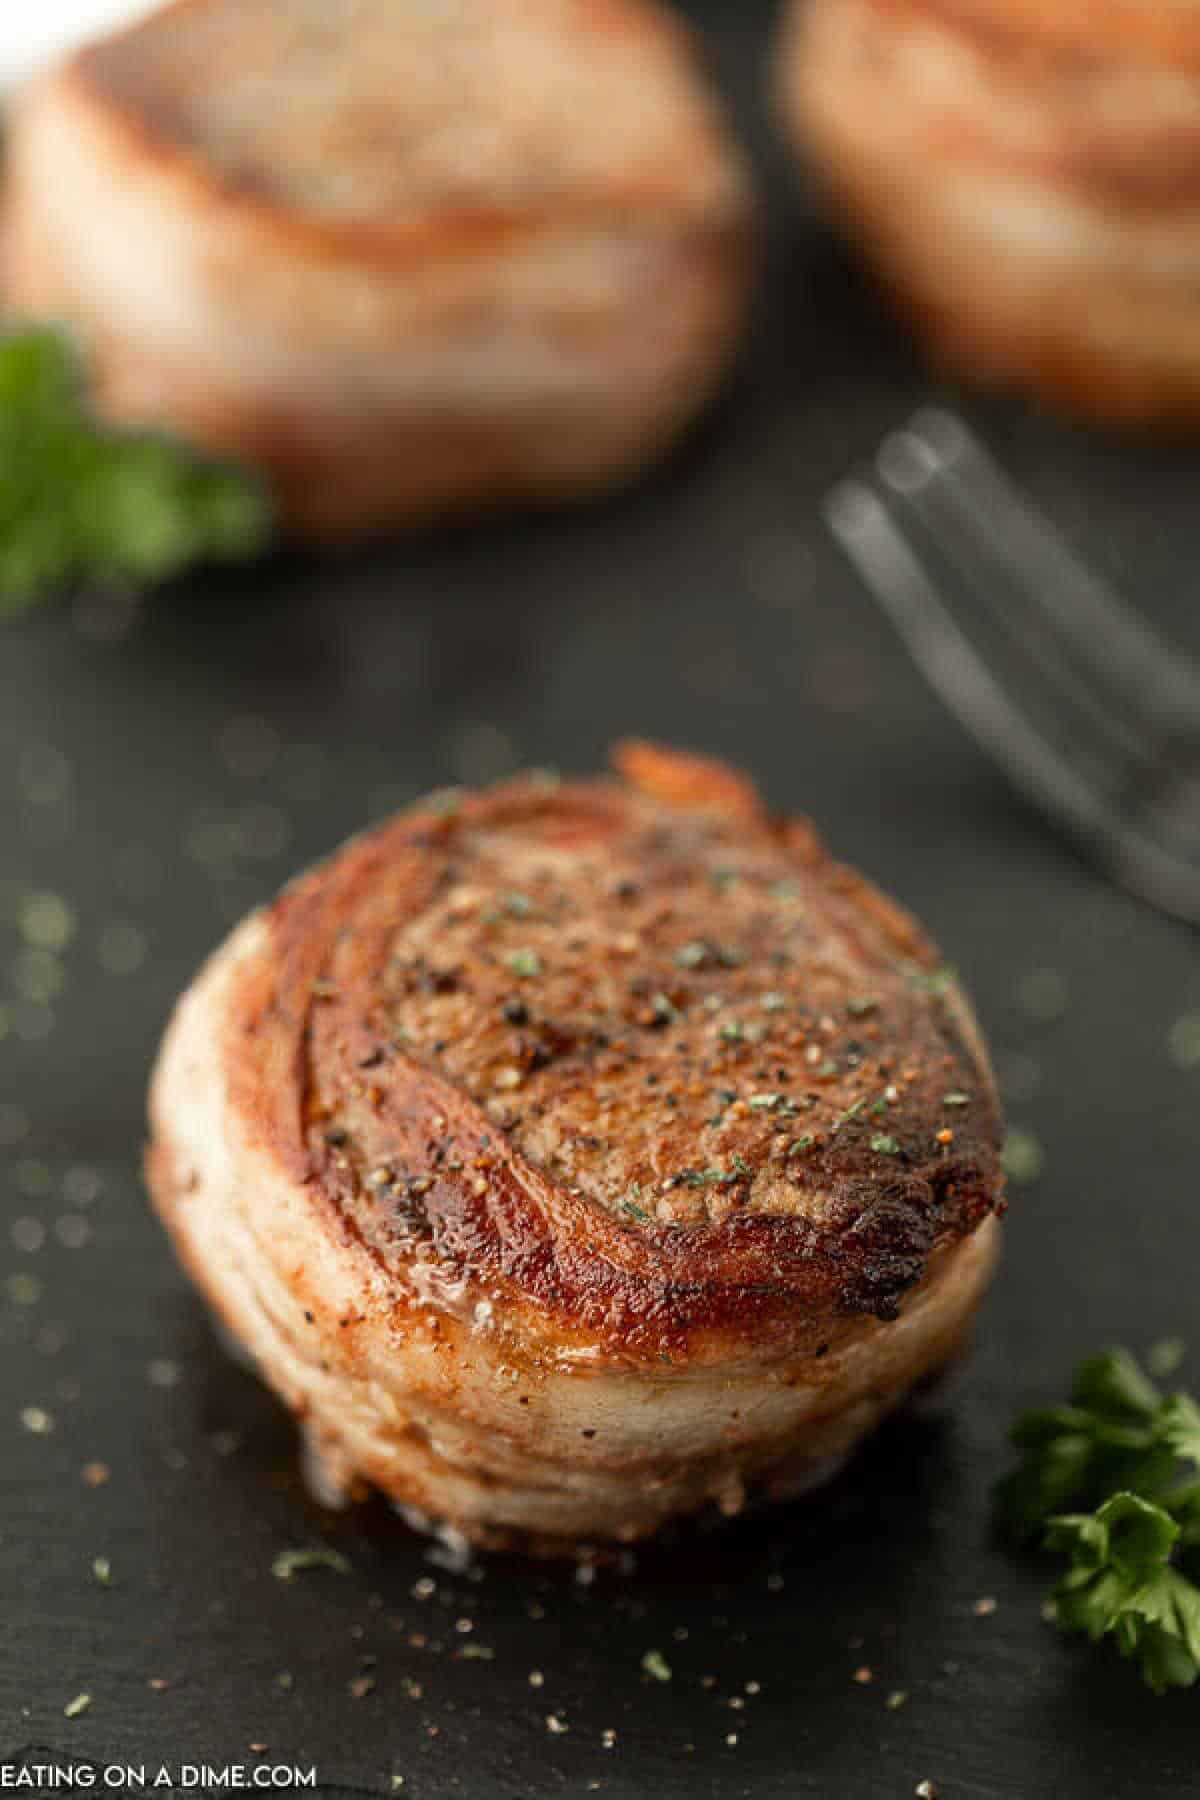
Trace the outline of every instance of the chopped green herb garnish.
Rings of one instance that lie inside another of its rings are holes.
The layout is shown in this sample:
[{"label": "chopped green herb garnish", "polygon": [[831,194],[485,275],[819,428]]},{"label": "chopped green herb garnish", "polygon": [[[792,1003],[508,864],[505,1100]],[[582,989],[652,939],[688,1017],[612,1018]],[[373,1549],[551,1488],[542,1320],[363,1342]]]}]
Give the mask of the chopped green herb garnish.
[{"label": "chopped green herb garnish", "polygon": [[618,1205],[621,1210],[642,1223],[649,1222],[651,1215],[641,1204],[642,1192],[640,1183],[635,1182],[630,1185],[629,1193],[618,1201]]},{"label": "chopped green herb garnish", "polygon": [[1001,1161],[1005,1174],[1016,1184],[1025,1184],[1034,1181],[1041,1172],[1044,1159],[1040,1144],[1031,1132],[1015,1126],[1009,1129],[1003,1145]]},{"label": "chopped green herb garnish", "polygon": [[672,1671],[660,1650],[652,1649],[646,1652],[641,1660],[641,1666],[644,1672],[659,1682],[669,1682],[672,1678]]},{"label": "chopped green herb garnish", "polygon": [[777,1107],[785,1096],[778,1092],[763,1092],[751,1094],[748,1098],[748,1105],[752,1108],[758,1110],[769,1110]]},{"label": "chopped green herb garnish", "polygon": [[519,949],[511,952],[504,958],[509,969],[518,976],[528,978],[537,977],[541,971],[541,962],[537,953],[529,949]]},{"label": "chopped green herb garnish", "polygon": [[960,1091],[953,1091],[942,1095],[942,1105],[949,1107],[964,1107],[970,1103],[970,1095]]},{"label": "chopped green herb garnish", "polygon": [[523,918],[529,915],[533,909],[533,903],[528,896],[520,892],[513,891],[508,893],[503,897],[502,904],[504,911],[513,917]]},{"label": "chopped green herb garnish", "polygon": [[887,1155],[899,1155],[902,1147],[895,1137],[885,1134],[874,1134],[870,1140],[870,1148],[877,1153]]},{"label": "chopped green herb garnish", "polygon": [[790,1156],[810,1147],[815,1141],[813,1134],[805,1134],[792,1141],[788,1148],[786,1155]]},{"label": "chopped green herb garnish", "polygon": [[906,964],[904,970],[910,984],[916,990],[939,995],[944,994],[956,985],[957,979],[955,971],[949,966],[928,969],[916,964]]},{"label": "chopped green herb garnish", "polygon": [[432,792],[425,797],[424,804],[426,808],[444,817],[452,817],[458,810],[464,796],[464,789],[460,787],[446,787]]},{"label": "chopped green herb garnish", "polygon": [[1094,1640],[1111,1635],[1123,1655],[1138,1658],[1144,1680],[1156,1691],[1193,1684],[1200,1675],[1200,1406],[1188,1393],[1162,1394],[1127,1351],[1117,1349],[1088,1360],[1077,1372],[1069,1404],[1021,1415],[1010,1433],[1022,1461],[995,1489],[996,1514],[1003,1529],[1018,1542],[1043,1534],[1044,1547],[1066,1557],[1066,1567],[1053,1593],[1052,1616],[1063,1629],[1084,1631]]},{"label": "chopped green herb garnish", "polygon": [[698,940],[684,944],[675,953],[674,959],[677,964],[686,968],[697,968],[703,965],[710,955],[709,946],[703,942]]},{"label": "chopped green herb garnish", "polygon": [[865,1098],[860,1098],[836,1117],[831,1127],[832,1132],[838,1131],[861,1111],[866,1104]]},{"label": "chopped green herb garnish", "polygon": [[856,997],[848,1000],[846,1004],[848,1013],[854,1017],[865,1017],[878,1010],[879,1003],[877,999],[870,997]]},{"label": "chopped green herb garnish", "polygon": [[745,1029],[741,1022],[734,1020],[728,1020],[720,1026],[720,1036],[727,1041],[739,1041],[745,1038]]},{"label": "chopped green herb garnish", "polygon": [[786,998],[781,992],[771,990],[761,996],[760,1004],[764,1010],[772,1012],[783,1010],[787,1004]]},{"label": "chopped green herb garnish", "polygon": [[87,412],[78,368],[66,340],[52,328],[28,326],[0,333],[0,612],[16,610],[70,584],[91,580],[143,587],[164,580],[201,558],[248,558],[262,549],[270,534],[270,509],[264,490],[249,474],[212,461],[157,436],[120,434],[102,428]]}]

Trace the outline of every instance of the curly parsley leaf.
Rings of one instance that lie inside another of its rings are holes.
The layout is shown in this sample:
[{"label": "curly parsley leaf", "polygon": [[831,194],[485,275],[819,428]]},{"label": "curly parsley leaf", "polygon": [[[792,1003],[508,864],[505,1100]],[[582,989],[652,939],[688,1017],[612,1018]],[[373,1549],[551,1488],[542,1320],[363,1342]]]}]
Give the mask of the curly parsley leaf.
[{"label": "curly parsley leaf", "polygon": [[1054,1591],[1057,1621],[1065,1628],[1084,1631],[1094,1641],[1111,1634],[1123,1656],[1138,1658],[1145,1681],[1157,1693],[1171,1686],[1191,1686],[1200,1674],[1200,1590],[1171,1561],[1181,1529],[1167,1511],[1130,1492],[1118,1492],[1092,1514],[1063,1516],[1052,1521],[1046,1537],[1047,1548],[1067,1554],[1070,1564]]},{"label": "curly parsley leaf", "polygon": [[1117,1348],[1087,1360],[1077,1371],[1069,1404],[1020,1415],[1011,1431],[1011,1442],[1023,1454],[1019,1465],[995,1487],[996,1518],[1005,1534],[1021,1542],[1036,1538],[1051,1515],[1076,1508],[1094,1507],[1118,1490],[1128,1488],[1157,1497],[1175,1475],[1181,1453],[1170,1434],[1171,1408],[1128,1351]]},{"label": "curly parsley leaf", "polygon": [[148,586],[203,558],[246,558],[262,548],[271,534],[270,508],[263,487],[247,473],[209,460],[159,437],[119,434],[103,429],[87,412],[78,368],[65,338],[50,327],[23,326],[0,333],[0,613],[15,611],[72,583],[87,580]]},{"label": "curly parsley leaf", "polygon": [[1113,1350],[1084,1364],[1077,1373],[1069,1405],[1023,1415],[1013,1427],[1012,1440],[1023,1455],[1017,1468],[996,1487],[996,1507],[1000,1525],[1022,1542],[1042,1531],[1045,1548],[1066,1558],[1066,1568],[1053,1592],[1054,1616],[1064,1629],[1083,1631],[1094,1640],[1111,1637],[1123,1655],[1138,1659],[1144,1680],[1155,1691],[1193,1684],[1200,1676],[1200,1567],[1200,1406],[1187,1394],[1162,1395],[1127,1351]]},{"label": "curly parsley leaf", "polygon": [[1190,1461],[1200,1470],[1200,1407],[1190,1395],[1178,1392],[1165,1402],[1160,1414],[1161,1426],[1164,1438],[1180,1459]]}]

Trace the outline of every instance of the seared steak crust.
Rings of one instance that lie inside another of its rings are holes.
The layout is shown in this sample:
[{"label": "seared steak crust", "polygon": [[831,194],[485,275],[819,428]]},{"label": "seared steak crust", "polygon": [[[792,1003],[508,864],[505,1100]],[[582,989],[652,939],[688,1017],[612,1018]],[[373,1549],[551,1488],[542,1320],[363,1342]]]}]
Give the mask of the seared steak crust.
[{"label": "seared steak crust", "polygon": [[[357,1232],[395,1278],[414,1260],[432,1259],[448,1278],[504,1292],[626,1356],[687,1353],[697,1333],[769,1329],[789,1339],[824,1311],[892,1313],[936,1245],[969,1232],[997,1203],[997,1103],[957,992],[910,921],[859,878],[828,860],[807,825],[769,822],[748,785],[636,745],[620,758],[637,783],[515,781],[442,810],[413,809],[287,890],[268,915],[272,950],[231,1021],[237,1102],[269,1134],[273,1151]],[[683,806],[656,797],[683,767],[700,777]]]}]

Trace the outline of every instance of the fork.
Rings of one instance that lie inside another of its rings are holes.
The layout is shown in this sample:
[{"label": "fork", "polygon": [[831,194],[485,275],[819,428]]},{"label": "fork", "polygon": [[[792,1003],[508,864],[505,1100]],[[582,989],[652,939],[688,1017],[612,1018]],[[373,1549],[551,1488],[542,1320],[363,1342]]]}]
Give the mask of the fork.
[{"label": "fork", "polygon": [[872,480],[844,480],[826,496],[825,514],[832,533],[899,631],[915,661],[944,702],[1028,797],[1088,848],[1119,884],[1172,915],[1200,925],[1200,669],[1169,648],[1107,582],[1090,570],[1004,473],[959,418],[926,408],[880,445]]}]

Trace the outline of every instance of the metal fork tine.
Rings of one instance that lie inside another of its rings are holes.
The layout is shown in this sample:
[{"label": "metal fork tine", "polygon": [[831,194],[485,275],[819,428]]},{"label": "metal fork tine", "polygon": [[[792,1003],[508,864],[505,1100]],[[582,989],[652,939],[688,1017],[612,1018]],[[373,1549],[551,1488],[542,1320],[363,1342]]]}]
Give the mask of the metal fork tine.
[{"label": "metal fork tine", "polygon": [[1002,554],[1027,594],[1061,638],[1106,685],[1122,691],[1149,731],[1175,727],[1200,738],[1200,669],[1169,647],[1107,582],[1081,562],[1064,538],[1013,484],[962,420],[940,409],[928,408],[915,413],[908,429],[923,446],[932,468],[969,518],[978,537],[985,538]]},{"label": "metal fork tine", "polygon": [[868,586],[884,606],[923,672],[966,727],[1037,803],[1085,841],[1110,865],[1119,880],[1157,905],[1192,922],[1200,923],[1200,867],[1165,849],[1091,783],[1034,723],[980,656],[884,504],[870,488],[859,482],[844,482],[826,497],[826,516],[832,532]]},{"label": "metal fork tine", "polygon": [[938,453],[914,428],[908,427],[886,438],[875,460],[878,472],[897,512],[910,512],[977,595],[1012,646],[1038,665],[1060,701],[1067,698],[1088,717],[1089,727],[1101,742],[1108,740],[1124,759],[1150,763],[1154,749],[1145,719],[1135,729],[1113,704],[1067,655],[1040,598],[1033,597],[1009,546],[997,540],[975,507],[963,495]]}]

